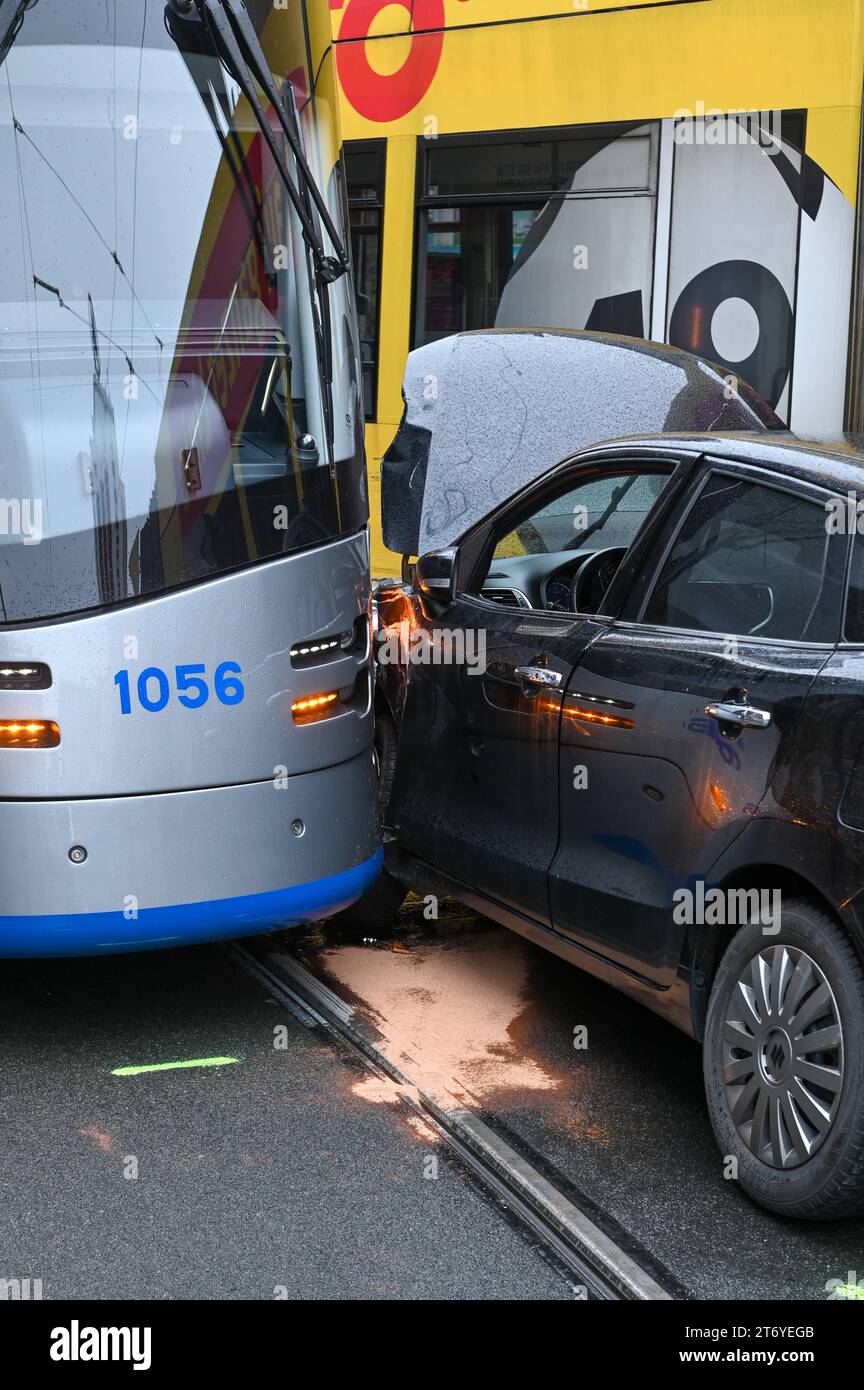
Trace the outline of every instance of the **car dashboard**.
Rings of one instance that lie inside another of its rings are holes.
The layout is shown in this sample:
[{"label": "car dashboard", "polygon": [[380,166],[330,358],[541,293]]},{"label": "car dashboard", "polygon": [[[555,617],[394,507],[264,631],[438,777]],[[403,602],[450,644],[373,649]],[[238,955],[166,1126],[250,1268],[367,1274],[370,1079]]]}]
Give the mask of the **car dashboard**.
[{"label": "car dashboard", "polygon": [[[568,551],[524,555],[494,559],[481,591],[482,597],[503,606],[571,613],[578,611],[575,604],[576,582],[581,570],[592,557],[600,557],[601,551],[586,550],[575,553]],[[593,577],[583,601],[583,611],[596,611],[618,568],[625,552],[623,547],[603,551],[603,560],[598,558]]]}]

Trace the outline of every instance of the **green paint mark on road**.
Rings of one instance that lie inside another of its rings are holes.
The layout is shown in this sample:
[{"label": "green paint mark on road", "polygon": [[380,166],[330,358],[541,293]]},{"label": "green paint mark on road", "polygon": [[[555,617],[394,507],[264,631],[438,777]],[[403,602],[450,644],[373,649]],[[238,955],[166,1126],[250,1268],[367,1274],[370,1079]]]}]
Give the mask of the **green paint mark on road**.
[{"label": "green paint mark on road", "polygon": [[240,1060],[235,1057],[216,1057],[151,1064],[126,1066],[113,1069],[111,1074],[117,1076],[126,1076],[152,1072],[158,1072],[170,1070],[222,1066],[236,1063]]}]

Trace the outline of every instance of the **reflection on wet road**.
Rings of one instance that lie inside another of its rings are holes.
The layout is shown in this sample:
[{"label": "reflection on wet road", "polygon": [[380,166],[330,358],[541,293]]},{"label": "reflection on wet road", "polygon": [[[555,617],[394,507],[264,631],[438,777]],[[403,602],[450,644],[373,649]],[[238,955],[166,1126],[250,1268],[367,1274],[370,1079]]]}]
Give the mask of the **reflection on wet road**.
[{"label": "reflection on wet road", "polygon": [[[400,1102],[399,1086],[363,1066],[322,1030],[305,1026],[217,947],[96,961],[5,961],[0,976],[0,1110],[4,1159],[0,1172],[0,1279],[42,1279],[45,1298],[574,1298],[574,1284],[468,1172],[431,1124]],[[864,1223],[784,1223],[757,1209],[725,1179],[704,1109],[699,1048],[656,1017],[564,963],[459,908],[443,907],[440,922],[427,923],[417,909],[403,912],[395,941],[366,942],[329,928],[282,934],[281,943],[373,1025],[409,1081],[472,1111],[589,1213],[623,1231],[697,1298],[824,1300],[834,1281],[859,1283],[864,1265]]]},{"label": "reflection on wet road", "polygon": [[[824,1299],[836,1280],[864,1270],[864,1222],[802,1223],[777,1219],[752,1204],[725,1178],[704,1107],[699,1046],[658,1018],[564,962],[455,905],[442,904],[440,921],[429,923],[411,902],[401,914],[397,940],[364,943],[318,929],[292,944],[306,964],[375,1026],[413,1083],[449,1094],[484,1116],[503,1136],[540,1158],[659,1259],[696,1299]],[[385,1098],[360,1083],[356,1093],[371,1100]]]},{"label": "reflection on wet road", "polygon": [[369,1105],[361,1089],[368,1074],[321,1033],[304,1026],[216,948],[88,960],[0,962],[0,1123],[4,1161],[0,1167],[0,1280],[41,1280],[44,1299],[473,1299],[574,1299],[574,1288],[464,1170],[430,1129],[387,1107]]},{"label": "reflection on wet road", "polygon": [[482,1104],[513,1092],[557,1089],[566,1081],[513,1043],[509,1031],[526,1006],[530,963],[514,938],[487,932],[456,937],[446,945],[417,946],[409,952],[379,951],[348,945],[323,955],[321,962],[334,983],[363,1005],[392,1050],[411,1069],[412,1079],[427,1078],[457,1099]]}]

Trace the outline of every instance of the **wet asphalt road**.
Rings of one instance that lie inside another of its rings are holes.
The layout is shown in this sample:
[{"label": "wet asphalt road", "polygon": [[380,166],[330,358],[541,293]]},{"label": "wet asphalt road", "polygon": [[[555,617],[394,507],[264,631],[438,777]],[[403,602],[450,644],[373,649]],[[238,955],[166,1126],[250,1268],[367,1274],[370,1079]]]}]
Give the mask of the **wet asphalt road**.
[{"label": "wet asphalt road", "polygon": [[[403,909],[399,938],[409,950],[396,956],[384,943],[363,949],[328,933],[313,934],[299,954],[329,985],[359,1009],[412,1063],[452,1077],[476,1112],[533,1161],[617,1237],[650,1251],[694,1299],[825,1300],[832,1279],[864,1284],[864,1221],[825,1223],[783,1221],[756,1207],[726,1179],[705,1110],[699,1047],[688,1038],[635,1003],[546,952],[453,904],[444,909],[437,928]],[[574,1028],[587,1027],[587,1048],[574,1049]]]},{"label": "wet asphalt road", "polygon": [[[304,1027],[217,947],[101,960],[0,962],[0,1108],[3,1160],[0,1166],[0,1279],[42,1279],[45,1299],[304,1299],[574,1299],[573,1289],[452,1158],[394,1107],[371,1104],[361,1094],[366,1073],[318,1032]],[[239,1059],[222,1067],[114,1077],[114,1067],[219,1056]]]},{"label": "wet asphalt road", "polygon": [[[305,1027],[218,947],[101,960],[0,962],[0,1279],[42,1279],[45,1298],[169,1298],[574,1299],[573,1286],[449,1152],[401,1106],[384,1102],[370,1073],[323,1032]],[[331,928],[284,934],[282,942],[388,1037],[407,1065],[444,1077],[472,1108],[634,1253],[646,1249],[694,1299],[824,1299],[831,1278],[864,1282],[864,1222],[827,1224],[782,1222],[757,1209],[724,1179],[703,1102],[699,1050],[690,1040],[607,987],[485,920],[451,906],[436,926],[404,911],[396,942],[369,943]],[[221,1067],[114,1076],[115,1067],[218,1056],[238,1059]],[[588,1047],[573,1049],[575,1027],[587,1027]]]}]

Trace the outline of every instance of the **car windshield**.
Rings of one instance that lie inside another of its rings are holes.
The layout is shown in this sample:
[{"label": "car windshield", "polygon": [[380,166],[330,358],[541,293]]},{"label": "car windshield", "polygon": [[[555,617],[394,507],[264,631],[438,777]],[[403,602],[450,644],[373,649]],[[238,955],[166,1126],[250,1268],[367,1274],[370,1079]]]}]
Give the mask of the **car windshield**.
[{"label": "car windshield", "polygon": [[[249,103],[210,48],[177,43],[166,28],[165,0],[29,0],[17,35],[0,65],[0,360],[0,622],[11,623],[81,611],[149,594],[357,530],[366,520],[360,401],[350,277],[317,288],[297,217]],[[345,227],[335,116],[310,90],[302,6],[276,7],[268,0],[246,1],[279,90],[298,110],[304,147],[337,227]],[[296,175],[296,164],[285,141],[284,159]],[[324,406],[332,390],[332,427]]]}]

